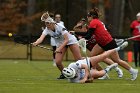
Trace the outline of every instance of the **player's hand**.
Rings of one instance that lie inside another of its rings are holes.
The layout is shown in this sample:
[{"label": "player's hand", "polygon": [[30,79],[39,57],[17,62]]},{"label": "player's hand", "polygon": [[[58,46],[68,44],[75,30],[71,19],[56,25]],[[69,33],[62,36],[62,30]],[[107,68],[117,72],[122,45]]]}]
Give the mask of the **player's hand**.
[{"label": "player's hand", "polygon": [[35,42],[31,43],[33,46],[37,46],[38,44]]},{"label": "player's hand", "polygon": [[86,83],[87,79],[85,78],[81,80],[80,79],[80,83]]},{"label": "player's hand", "polygon": [[62,52],[58,47],[55,52],[56,53],[62,53]]},{"label": "player's hand", "polygon": [[85,83],[92,83],[93,82],[93,78],[91,78],[87,80],[86,79]]}]

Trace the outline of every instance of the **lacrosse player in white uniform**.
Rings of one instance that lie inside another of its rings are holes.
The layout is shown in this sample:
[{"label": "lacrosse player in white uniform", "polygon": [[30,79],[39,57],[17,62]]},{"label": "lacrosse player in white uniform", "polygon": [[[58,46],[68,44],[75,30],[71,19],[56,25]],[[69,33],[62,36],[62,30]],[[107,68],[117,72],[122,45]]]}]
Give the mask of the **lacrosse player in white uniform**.
[{"label": "lacrosse player in white uniform", "polygon": [[[58,24],[64,26],[64,23],[65,22],[61,21],[61,15],[59,14],[55,14],[54,21]],[[54,49],[52,50],[56,50],[56,45],[55,40],[52,36],[51,39],[52,40],[50,40],[52,48]],[[55,52],[53,55],[53,66],[56,66],[55,57]]]},{"label": "lacrosse player in white uniform", "polygon": [[[42,20],[46,21],[45,22],[46,27],[42,33],[42,35],[32,44],[35,46],[41,43],[44,39],[46,35],[49,35],[55,39],[56,46],[57,48],[55,52],[56,52],[55,58],[56,64],[59,70],[62,72],[62,71],[64,67],[62,63],[63,58],[65,53],[67,49],[67,47],[69,47],[75,59],[76,60],[80,60],[82,57],[80,51],[80,49],[77,43],[77,40],[75,36],[70,34],[63,25],[57,24],[55,22],[49,15],[48,13],[45,14],[47,15],[40,19]],[[63,74],[62,73],[58,79],[63,79],[65,78]]]},{"label": "lacrosse player in white uniform", "polygon": [[[63,69],[62,74],[67,78],[68,78],[69,81],[75,83],[85,83],[89,81],[92,81],[92,80],[103,76],[110,71],[110,69],[117,67],[118,65],[119,64],[115,63],[109,66],[103,70],[99,71],[98,72],[95,68],[96,64],[102,61],[106,58],[108,57],[115,52],[121,50],[127,46],[128,44],[127,40],[126,42],[125,42],[121,45],[118,47],[117,48],[106,51],[103,53],[99,55],[87,58],[88,59],[78,60],[77,62],[73,63],[71,63],[68,67]],[[90,77],[90,80],[89,79]]]}]

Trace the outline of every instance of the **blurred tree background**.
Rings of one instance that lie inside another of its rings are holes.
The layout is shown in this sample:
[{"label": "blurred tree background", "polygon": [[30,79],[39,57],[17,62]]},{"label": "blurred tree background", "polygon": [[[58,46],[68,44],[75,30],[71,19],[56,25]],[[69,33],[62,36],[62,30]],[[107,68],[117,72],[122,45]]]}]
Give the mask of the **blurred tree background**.
[{"label": "blurred tree background", "polygon": [[25,34],[40,35],[42,31],[41,32],[41,28],[44,24],[40,21],[40,17],[43,12],[48,11],[54,13],[59,13],[62,15],[62,19],[64,22],[66,27],[70,30],[72,30],[73,26],[82,18],[86,18],[86,14],[88,10],[96,6],[100,9],[102,14],[101,18],[105,23],[108,27],[110,32],[113,36],[128,36],[130,35],[129,30],[129,26],[131,21],[135,19],[136,15],[140,10],[140,5],[139,0],[0,0],[0,34],[6,34],[10,32],[15,33]]}]

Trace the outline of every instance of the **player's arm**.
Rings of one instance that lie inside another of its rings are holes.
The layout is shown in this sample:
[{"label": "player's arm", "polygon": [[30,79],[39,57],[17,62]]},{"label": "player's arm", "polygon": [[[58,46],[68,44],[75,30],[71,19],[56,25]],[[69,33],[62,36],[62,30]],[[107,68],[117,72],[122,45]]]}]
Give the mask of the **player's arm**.
[{"label": "player's arm", "polygon": [[44,34],[43,34],[32,44],[35,46],[43,42],[44,39],[46,35]]},{"label": "player's arm", "polygon": [[95,28],[89,28],[86,34],[83,38],[87,39],[87,40],[91,38],[95,30]]},{"label": "player's arm", "polygon": [[88,79],[89,73],[90,73],[88,69],[89,69],[87,65],[83,64],[81,65],[81,69],[85,69],[85,75],[83,79],[79,81],[81,82],[79,83],[85,83]]}]

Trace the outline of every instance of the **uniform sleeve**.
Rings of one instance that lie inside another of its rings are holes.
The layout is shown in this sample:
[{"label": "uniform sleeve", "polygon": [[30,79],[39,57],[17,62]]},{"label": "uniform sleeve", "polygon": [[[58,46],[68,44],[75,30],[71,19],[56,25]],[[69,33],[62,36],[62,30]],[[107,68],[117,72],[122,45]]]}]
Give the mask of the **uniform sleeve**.
[{"label": "uniform sleeve", "polygon": [[57,23],[60,33],[62,33],[63,36],[65,33],[69,33],[68,32],[64,25],[63,25],[59,23]]},{"label": "uniform sleeve", "polygon": [[90,22],[88,31],[87,32],[85,36],[83,37],[88,40],[89,39],[91,38],[97,26],[97,22],[98,21],[94,20]]},{"label": "uniform sleeve", "polygon": [[47,35],[48,34],[48,30],[46,29],[44,29],[42,33],[42,34]]},{"label": "uniform sleeve", "polygon": [[85,36],[82,37],[86,39],[89,40],[91,38],[95,30],[95,28],[89,28]]},{"label": "uniform sleeve", "polygon": [[69,32],[64,28],[62,28],[62,35],[66,34],[67,33]]}]

